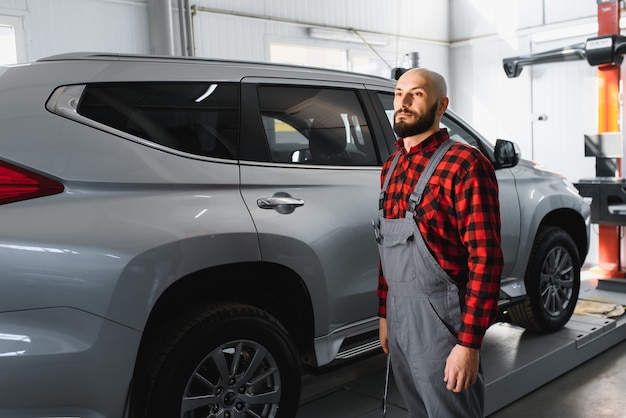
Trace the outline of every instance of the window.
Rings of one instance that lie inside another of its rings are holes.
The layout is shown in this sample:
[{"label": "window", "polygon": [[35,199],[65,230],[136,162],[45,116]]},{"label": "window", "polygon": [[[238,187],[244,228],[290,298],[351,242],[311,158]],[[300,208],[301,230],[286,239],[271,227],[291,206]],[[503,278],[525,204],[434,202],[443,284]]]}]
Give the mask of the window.
[{"label": "window", "polygon": [[[394,121],[394,105],[393,107],[394,96],[392,93],[382,92],[378,92],[378,97],[382,105],[385,112],[390,125],[393,129]],[[395,150],[395,143],[397,139],[395,132],[393,138],[388,136],[387,144],[390,150]]]},{"label": "window", "polygon": [[17,53],[15,32],[13,26],[4,25],[0,24],[0,65],[13,64],[17,62]]},{"label": "window", "polygon": [[16,16],[0,15],[0,65],[11,64],[28,61],[27,50],[27,44],[26,35],[24,29],[24,20],[23,16]]},{"label": "window", "polygon": [[391,126],[393,126],[394,122],[394,104],[393,106],[394,97],[392,93],[388,93],[378,92],[378,96],[386,114],[388,119]]},{"label": "window", "polygon": [[292,45],[288,44],[272,43],[270,46],[270,61],[274,63],[326,68],[368,74],[378,75],[384,77],[389,77],[391,72],[391,66],[380,56],[362,48],[357,49],[334,48],[304,45]]},{"label": "window", "polygon": [[271,62],[285,64],[319,67],[341,70],[347,70],[347,54],[345,50],[341,49],[279,44],[270,44],[270,58]]},{"label": "window", "polygon": [[350,51],[350,71],[358,73],[377,75],[382,77],[389,78],[391,73],[391,68],[382,58],[371,55],[367,55],[361,51],[357,52]]},{"label": "window", "polygon": [[260,108],[267,141],[270,149],[272,161],[280,163],[365,166],[370,165],[378,165],[378,160],[367,123],[359,101],[355,91],[313,87],[273,86],[261,86],[259,90]]},{"label": "window", "polygon": [[238,108],[239,88],[237,84],[187,83],[158,84],[154,83],[121,83],[119,84],[96,84],[87,86],[78,108],[78,113],[88,118],[124,132],[170,148],[198,155],[220,158],[236,159],[236,147],[238,135]]}]

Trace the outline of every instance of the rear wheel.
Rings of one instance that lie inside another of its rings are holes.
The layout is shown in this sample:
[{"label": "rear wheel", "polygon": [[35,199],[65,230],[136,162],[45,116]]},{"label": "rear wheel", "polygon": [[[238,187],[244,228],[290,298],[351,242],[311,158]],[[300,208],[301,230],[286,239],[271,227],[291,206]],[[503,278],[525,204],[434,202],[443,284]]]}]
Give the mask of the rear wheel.
[{"label": "rear wheel", "polygon": [[574,311],[578,298],[580,286],[580,264],[578,251],[571,237],[563,229],[555,227],[542,227],[538,232],[532,250],[525,278],[527,297],[522,303],[512,306],[509,311],[512,322],[529,330],[537,332],[553,332],[563,327],[570,319]]},{"label": "rear wheel", "polygon": [[228,304],[197,310],[184,318],[173,322],[167,337],[155,342],[156,349],[142,362],[143,367],[136,372],[137,390],[133,400],[134,417],[166,418],[210,418],[224,417],[293,418],[296,413],[300,392],[300,374],[296,353],[283,327],[267,313],[251,306],[236,304]]}]

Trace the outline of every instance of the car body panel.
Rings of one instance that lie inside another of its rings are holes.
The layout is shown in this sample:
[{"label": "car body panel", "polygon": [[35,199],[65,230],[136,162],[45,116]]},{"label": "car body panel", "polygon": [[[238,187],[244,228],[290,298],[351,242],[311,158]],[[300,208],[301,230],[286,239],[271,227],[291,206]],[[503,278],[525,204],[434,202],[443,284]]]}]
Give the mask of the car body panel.
[{"label": "car body panel", "polygon": [[60,417],[77,416],[89,418],[119,417],[123,416],[129,385],[133,372],[132,367],[141,336],[140,332],[77,309],[60,307],[54,308],[0,313],[0,368],[4,377],[0,380],[0,389],[3,395],[0,405],[0,417]]},{"label": "car body panel", "polygon": [[501,224],[501,247],[503,252],[504,260],[503,277],[509,277],[512,273],[516,262],[520,244],[520,236],[521,222],[519,197],[517,191],[516,179],[510,169],[500,169],[496,171],[496,176],[498,183],[500,210],[501,218],[507,220]]},{"label": "car body panel", "polygon": [[[539,226],[546,216],[555,211],[571,211],[583,220],[588,220],[590,216],[590,205],[581,198],[578,191],[573,184],[558,174],[543,168],[536,163],[523,160],[512,170],[518,186],[518,194],[521,204],[521,219],[525,220],[520,235],[520,242],[532,242]],[[521,260],[527,259],[531,246],[520,246],[520,254],[518,254],[518,261],[515,267],[516,271],[521,273],[525,268]],[[582,264],[587,253],[583,251],[580,255]]]},{"label": "car body panel", "polygon": [[[305,281],[309,290],[321,293],[312,295],[316,317],[316,337],[328,333],[343,325],[376,315],[377,302],[372,290],[378,269],[378,253],[375,245],[371,245],[372,235],[371,219],[377,217],[377,200],[370,197],[378,195],[377,183],[380,171],[377,167],[344,169],[330,167],[326,168],[312,167],[308,168],[270,167],[241,165],[242,193],[258,230],[263,260],[284,264],[294,270]],[[295,209],[293,213],[283,215],[275,210],[259,209],[257,199],[271,196],[281,191],[304,201],[304,205]]]}]

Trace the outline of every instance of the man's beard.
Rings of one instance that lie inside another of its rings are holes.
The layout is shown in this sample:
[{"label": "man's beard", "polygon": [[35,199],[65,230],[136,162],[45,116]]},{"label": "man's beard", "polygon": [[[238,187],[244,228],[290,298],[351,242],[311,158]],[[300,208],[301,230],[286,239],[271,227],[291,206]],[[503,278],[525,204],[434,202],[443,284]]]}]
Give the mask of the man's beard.
[{"label": "man's beard", "polygon": [[412,115],[417,117],[413,123],[408,123],[405,121],[394,121],[394,130],[399,137],[402,138],[413,136],[423,133],[430,129],[434,124],[438,106],[438,102],[435,102],[433,106],[423,115],[419,117],[415,112],[408,110]]}]

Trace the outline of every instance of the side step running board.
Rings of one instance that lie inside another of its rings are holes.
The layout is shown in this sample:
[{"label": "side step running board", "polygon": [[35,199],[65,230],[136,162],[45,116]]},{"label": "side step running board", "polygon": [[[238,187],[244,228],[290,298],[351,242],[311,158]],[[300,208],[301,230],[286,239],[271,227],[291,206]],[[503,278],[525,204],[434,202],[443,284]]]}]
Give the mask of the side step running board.
[{"label": "side step running board", "polygon": [[345,350],[341,351],[337,354],[336,359],[343,360],[349,359],[353,357],[359,356],[372,351],[376,350],[381,349],[381,345],[379,340],[375,340],[357,346],[351,347]]}]

